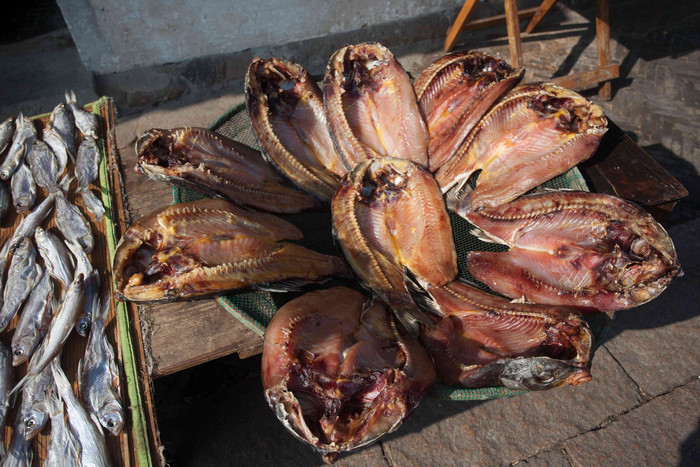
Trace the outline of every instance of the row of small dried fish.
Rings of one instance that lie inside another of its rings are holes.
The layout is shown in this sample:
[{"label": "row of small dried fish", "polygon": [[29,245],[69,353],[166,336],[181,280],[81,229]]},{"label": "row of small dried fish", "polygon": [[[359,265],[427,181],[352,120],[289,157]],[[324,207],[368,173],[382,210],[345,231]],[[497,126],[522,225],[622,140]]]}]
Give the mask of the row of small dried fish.
[{"label": "row of small dried fish", "polygon": [[[373,298],[341,287],[307,294],[282,306],[267,329],[263,354],[263,379],[267,401],[291,433],[322,452],[328,462],[397,428],[436,380],[468,388],[499,385],[515,389],[546,389],[589,381],[594,336],[579,311],[629,308],[655,298],[680,271],[671,240],[661,226],[632,203],[601,195],[563,192],[521,196],[593,155],[608,126],[602,110],[576,93],[548,83],[517,85],[525,72],[482,52],[461,52],[445,56],[423,71],[413,85],[394,55],[380,44],[366,43],[341,48],[330,59],[321,89],[301,65],[282,59],[253,59],[246,77],[246,107],[261,150],[260,154],[201,129],[151,130],[137,143],[139,169],[155,178],[200,189],[242,205],[271,212],[297,212],[310,207],[294,197],[284,206],[270,193],[280,194],[281,183],[270,186],[271,176],[247,177],[263,158],[318,204],[331,203],[333,233],[354,276]],[[166,209],[136,223],[121,240],[113,269],[121,298],[134,300],[191,297],[299,278],[308,268],[305,262],[276,262],[270,244],[261,247],[240,233],[258,214],[226,207],[225,228],[212,212],[224,205],[210,199]],[[495,290],[525,303],[513,303],[458,279],[457,254],[447,208],[481,228],[479,236],[511,247],[506,253],[469,252],[467,265],[472,274]],[[266,276],[259,273],[262,263],[276,265]],[[246,190],[227,189],[239,182]],[[226,248],[235,241],[244,248]]]},{"label": "row of small dried fish", "polygon": [[[89,222],[79,208],[67,198],[71,178],[79,180],[77,190],[97,221],[104,212],[100,201],[95,198],[101,209],[91,210],[89,204],[89,185],[96,179],[101,155],[98,145],[98,121],[96,115],[76,107],[74,96],[67,96],[69,111],[63,103],[56,107],[44,132],[44,140],[53,141],[52,148],[40,140],[34,141],[27,155],[36,183],[43,191],[44,199],[24,216],[4,244],[0,253],[0,278],[4,273],[8,262],[6,282],[1,282],[0,329],[5,329],[19,312],[19,319],[12,335],[11,350],[0,355],[7,358],[0,363],[0,401],[6,410],[21,390],[21,400],[13,427],[13,438],[3,461],[9,465],[30,465],[32,453],[29,443],[44,427],[50,418],[52,423],[48,465],[109,465],[103,429],[116,436],[124,426],[124,415],[121,402],[119,373],[113,349],[105,334],[110,296],[100,297],[100,273],[91,263],[89,254],[94,247],[94,237]],[[88,340],[79,364],[77,377],[81,396],[76,397],[60,365],[61,352],[73,329]],[[15,385],[13,368],[27,362],[26,375]],[[59,234],[41,227],[52,213]],[[74,163],[74,175],[65,174],[59,183],[59,178],[66,170],[69,160]],[[77,137],[83,140],[76,150]]]}]

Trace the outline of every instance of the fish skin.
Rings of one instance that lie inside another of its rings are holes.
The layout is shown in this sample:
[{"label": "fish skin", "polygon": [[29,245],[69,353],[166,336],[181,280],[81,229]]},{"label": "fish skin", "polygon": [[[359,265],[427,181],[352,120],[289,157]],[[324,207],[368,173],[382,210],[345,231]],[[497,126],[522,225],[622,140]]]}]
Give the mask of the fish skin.
[{"label": "fish skin", "polygon": [[498,207],[466,212],[465,217],[472,223],[511,248],[508,252],[497,253],[473,251],[468,254],[468,268],[475,277],[497,291],[513,298],[524,297],[531,301],[580,307],[586,311],[611,311],[630,308],[648,302],[663,292],[673,278],[682,273],[673,242],[663,227],[648,213],[633,203],[613,196],[586,192],[565,191],[528,195]]},{"label": "fish skin", "polygon": [[103,204],[101,200],[97,198],[89,188],[78,188],[76,191],[80,194],[84,205],[89,212],[93,215],[96,221],[100,221],[103,217],[105,213],[105,209]]},{"label": "fish skin", "polygon": [[0,330],[4,330],[13,318],[42,274],[42,268],[36,261],[36,251],[30,238],[25,237],[14,252],[10,264],[7,275],[8,279],[3,292],[3,303],[0,312]]},{"label": "fish skin", "polygon": [[53,109],[47,127],[51,129],[61,140],[66,150],[66,154],[71,158],[74,159],[76,154],[76,126],[72,111],[68,108],[66,108],[66,104],[60,103]]},{"label": "fish skin", "polygon": [[83,139],[78,149],[75,166],[75,175],[79,188],[87,188],[98,176],[101,157],[101,153],[95,138],[87,136]]},{"label": "fish skin", "polygon": [[58,184],[59,170],[59,163],[51,148],[43,141],[37,140],[33,145],[27,157],[31,173],[36,184],[48,192],[54,192],[59,190]]},{"label": "fish skin", "polygon": [[57,162],[57,170],[58,178],[64,174],[69,158],[73,158],[73,156],[69,156],[69,150],[63,140],[55,130],[47,126],[44,129],[42,139],[52,150]]},{"label": "fish skin", "polygon": [[96,308],[97,312],[93,320],[84,356],[80,361],[78,372],[80,376],[80,393],[84,406],[110,434],[116,436],[122,431],[124,424],[124,413],[122,408],[119,372],[116,362],[114,351],[105,334],[107,316],[109,309],[109,296],[104,296]]},{"label": "fish skin", "polygon": [[86,111],[77,105],[77,101],[74,91],[65,92],[65,98],[74,118],[75,125],[84,137],[91,137],[97,140],[98,136],[99,122],[97,115],[91,112]]},{"label": "fish skin", "polygon": [[8,117],[0,126],[0,155],[5,151],[12,140],[13,135],[15,130],[15,121],[13,117]]},{"label": "fish skin", "polygon": [[54,303],[53,286],[49,278],[49,273],[47,267],[30,293],[22,312],[13,336],[11,344],[12,352],[12,365],[16,367],[31,357],[48,330],[49,325],[53,315]]},{"label": "fish skin", "polygon": [[35,202],[37,193],[36,184],[30,169],[23,161],[15,171],[11,179],[11,186],[12,200],[17,214],[25,212],[33,207]]},{"label": "fish skin", "polygon": [[68,242],[73,242],[78,243],[88,254],[94,249],[94,236],[89,224],[80,211],[78,207],[71,203],[63,193],[59,192],[56,198],[56,213],[55,211],[56,225]]},{"label": "fish skin", "polygon": [[71,387],[65,375],[58,362],[51,363],[51,367],[58,392],[65,403],[69,428],[80,444],[80,465],[89,466],[107,466],[111,465],[104,437],[103,435],[75,396]]},{"label": "fish skin", "polygon": [[333,462],[340,453],[354,450],[375,441],[385,434],[396,430],[432,387],[435,377],[433,363],[417,339],[406,336],[397,326],[392,314],[384,303],[366,297],[360,292],[343,287],[310,292],[287,303],[279,309],[267,327],[263,348],[261,376],[266,400],[279,419],[294,436],[321,453],[326,462]]},{"label": "fish skin", "polygon": [[267,160],[284,174],[297,186],[305,191],[313,194],[325,202],[329,202],[341,177],[347,173],[347,169],[335,148],[328,127],[323,102],[322,92],[306,70],[296,63],[277,58],[263,59],[255,58],[249,66],[245,80],[246,107],[258,142]]},{"label": "fish skin", "polygon": [[4,161],[0,166],[0,179],[6,181],[11,177],[23,161],[26,154],[30,149],[37,136],[36,128],[31,120],[20,113],[16,120],[16,127],[12,142]]},{"label": "fish skin", "polygon": [[56,394],[55,386],[47,399],[47,403],[51,424],[51,430],[47,457],[44,467],[71,467],[79,465],[79,454],[80,446],[72,432],[68,429],[63,402]]},{"label": "fish skin", "polygon": [[[53,375],[50,366],[47,365],[35,378],[30,379],[22,389],[22,398],[19,413],[25,439],[30,440],[37,436],[43,429],[49,419],[49,414],[47,402],[47,398],[50,397],[50,390],[53,384]],[[41,358],[38,354],[36,358]]]},{"label": "fish skin", "polygon": [[593,336],[586,322],[574,308],[511,302],[501,297],[485,292],[458,280],[443,286],[429,286],[416,301],[430,311],[438,310],[435,326],[421,328],[421,340],[435,361],[439,379],[445,384],[470,388],[500,385],[515,389],[544,390],[567,384],[579,384],[590,380],[590,364],[593,354]]},{"label": "fish skin", "polygon": [[328,118],[328,125],[338,151],[349,170],[364,160],[377,157],[398,157],[408,159],[424,167],[428,167],[428,131],[419,109],[414,89],[406,72],[388,49],[377,43],[362,43],[344,47],[335,52],[329,61],[323,83],[324,103]]},{"label": "fish skin", "polygon": [[41,257],[51,276],[59,281],[64,289],[68,287],[72,281],[75,265],[74,259],[66,245],[61,239],[50,231],[45,230],[40,226],[35,229],[34,237]]},{"label": "fish skin", "polygon": [[143,301],[168,301],[193,298],[244,288],[274,287],[282,282],[282,289],[295,289],[303,283],[324,281],[331,277],[349,277],[349,272],[341,257],[324,255],[283,240],[299,240],[303,236],[296,227],[276,216],[247,210],[225,201],[216,199],[205,199],[192,202],[173,205],[157,211],[136,221],[124,234],[117,245],[113,261],[113,273],[116,284],[116,295],[120,300]]},{"label": "fish skin", "polygon": [[524,68],[514,69],[503,60],[485,53],[472,50],[445,55],[427,67],[416,79],[414,85],[421,112],[426,122],[430,138],[428,148],[430,170],[434,172],[450,159],[479,119],[487,112],[494,102],[520,82],[524,74]]},{"label": "fish skin", "polygon": [[67,246],[70,250],[75,258],[77,263],[75,271],[75,275],[82,274],[84,278],[84,300],[83,309],[76,323],[76,332],[83,337],[87,337],[90,331],[90,328],[95,310],[98,310],[100,279],[99,273],[93,266],[87,254],[80,245],[68,241]]},{"label": "fish skin", "polygon": [[136,142],[137,170],[155,180],[189,188],[216,197],[224,198],[241,206],[277,213],[296,213],[317,207],[319,203],[314,197],[289,186],[287,180],[256,150],[208,129],[196,127],[166,129],[154,129],[147,130]]},{"label": "fish skin", "polygon": [[14,370],[12,364],[12,355],[11,350],[4,342],[0,341],[0,432],[4,433],[7,414],[10,408],[10,399],[9,395],[13,385],[14,385]]}]

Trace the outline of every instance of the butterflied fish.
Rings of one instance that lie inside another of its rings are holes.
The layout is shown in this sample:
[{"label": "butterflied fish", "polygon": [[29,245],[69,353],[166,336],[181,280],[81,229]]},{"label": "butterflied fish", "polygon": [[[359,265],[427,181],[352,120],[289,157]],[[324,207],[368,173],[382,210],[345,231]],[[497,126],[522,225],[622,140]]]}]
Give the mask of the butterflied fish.
[{"label": "butterflied fish", "polygon": [[32,176],[36,184],[48,192],[58,191],[59,163],[50,147],[42,141],[37,140],[32,147],[27,157]]},{"label": "butterflied fish", "polygon": [[121,432],[124,424],[124,414],[121,401],[119,372],[116,361],[114,351],[105,334],[105,330],[109,306],[109,296],[103,296],[102,303],[97,305],[96,313],[93,320],[84,356],[79,363],[80,387],[80,393],[84,406],[109,433],[116,436]]},{"label": "butterflied fish", "polygon": [[87,466],[107,466],[111,465],[104,437],[98,428],[93,422],[74,394],[70,384],[65,375],[58,362],[52,362],[51,367],[58,392],[65,403],[69,428],[80,444],[80,457],[79,464]]},{"label": "butterflied fish", "polygon": [[262,156],[259,151],[204,128],[176,128],[171,130],[151,129],[138,139],[136,145],[137,169],[153,179],[187,187],[211,195],[225,198],[241,206],[279,213],[295,213],[318,206],[318,202],[311,196],[287,186],[287,182]]},{"label": "butterflied fish", "polygon": [[501,206],[467,212],[466,218],[494,238],[512,248],[508,251],[499,253],[473,251],[468,254],[468,266],[471,273],[494,290],[513,298],[524,298],[539,303],[560,304],[605,311],[628,308],[642,304],[658,296],[681,270],[671,238],[659,223],[650,215],[632,203],[610,195],[564,191],[525,196]]},{"label": "butterflied fish", "polygon": [[341,452],[350,451],[375,441],[380,437],[397,429],[431,387],[435,379],[435,371],[431,360],[419,342],[402,334],[385,304],[367,298],[359,292],[342,287],[308,293],[287,303],[278,310],[266,330],[262,358],[262,377],[266,400],[279,419],[294,436],[321,452],[326,463],[334,462]]},{"label": "butterflied fish", "polygon": [[481,169],[476,187],[469,195],[472,209],[497,206],[514,199],[546,181],[568,170],[593,154],[607,128],[607,120],[601,108],[573,92],[552,84],[545,83],[524,85],[513,89],[494,105],[475,127],[454,156],[437,171],[435,176],[444,193],[454,186],[463,186],[474,172]]},{"label": "butterflied fish", "polygon": [[587,324],[574,309],[542,305],[512,303],[508,300],[480,290],[466,283],[455,281],[442,287],[427,287],[428,299],[421,296],[423,305],[438,311],[431,314],[444,316],[434,327],[426,326],[421,328],[421,339],[435,361],[438,377],[444,384],[468,387],[504,386],[514,389],[543,390],[567,384],[578,384],[591,380],[589,369],[593,351],[592,334]]},{"label": "butterflied fish", "polygon": [[349,170],[363,160],[379,157],[394,157],[407,159],[428,168],[428,131],[417,104],[416,96],[408,75],[390,51],[379,43],[362,43],[344,47],[334,53],[329,62],[324,79],[324,101],[328,117],[328,124],[337,149]]},{"label": "butterflied fish", "polygon": [[432,64],[419,75],[414,84],[421,112],[426,122],[430,138],[428,147],[429,167],[432,173],[442,166],[455,152],[482,116],[487,112],[494,102],[520,82],[524,73],[524,68],[514,69],[503,60],[478,51],[466,51],[445,55]]},{"label": "butterflied fish", "polygon": [[5,151],[12,140],[13,135],[15,130],[15,122],[13,117],[8,117],[0,126],[0,155]]},{"label": "butterflied fish", "polygon": [[247,71],[245,88],[247,110],[259,144],[266,158],[300,188],[315,195],[324,202],[330,202],[340,178],[348,170],[335,149],[328,129],[321,91],[307,71],[298,64],[278,58],[263,59],[255,58]]},{"label": "butterflied fish", "polygon": [[324,281],[333,276],[347,276],[348,272],[343,260],[339,257],[320,254],[285,240],[299,240],[302,233],[294,226],[273,215],[249,211],[222,200],[206,199],[170,206],[138,220],[127,230],[118,244],[113,263],[113,269],[117,296],[123,300],[146,301],[186,299],[250,287],[268,287],[282,282],[282,289],[295,288],[304,283]]},{"label": "butterflied fish", "polygon": [[56,217],[56,225],[67,241],[77,243],[89,254],[94,247],[94,236],[89,224],[80,211],[78,207],[71,203],[63,193],[59,192],[55,202],[56,206],[55,219]]},{"label": "butterflied fish", "polygon": [[36,251],[30,238],[25,237],[14,252],[10,264],[7,275],[7,282],[4,289],[3,296],[3,303],[0,312],[0,330],[4,330],[13,318],[42,274],[42,268],[36,261]]},{"label": "butterflied fish", "polygon": [[31,119],[24,117],[21,112],[16,120],[16,127],[11,145],[3,162],[0,166],[0,179],[8,181],[23,161],[26,154],[29,151],[37,137],[36,129]]},{"label": "butterflied fish", "polygon": [[65,98],[74,118],[75,125],[83,135],[83,137],[91,137],[97,139],[98,137],[99,121],[96,114],[87,111],[77,105],[77,101],[74,91],[65,92]]},{"label": "butterflied fish", "polygon": [[430,172],[405,159],[381,158],[369,160],[359,164],[342,181],[333,200],[332,207],[334,233],[351,267],[363,285],[386,301],[401,316],[410,315],[404,320],[422,319],[404,284],[406,269],[426,283],[442,285],[452,281],[457,275],[457,257],[450,223],[440,190]]},{"label": "butterflied fish", "polygon": [[48,330],[53,314],[55,303],[53,292],[53,286],[49,278],[49,270],[45,269],[41,277],[31,291],[24,307],[12,338],[12,365],[16,367],[31,357]]},{"label": "butterflied fish", "polygon": [[22,213],[32,208],[35,202],[37,193],[36,184],[29,168],[23,161],[19,165],[12,176],[10,185],[13,204],[17,213]]}]

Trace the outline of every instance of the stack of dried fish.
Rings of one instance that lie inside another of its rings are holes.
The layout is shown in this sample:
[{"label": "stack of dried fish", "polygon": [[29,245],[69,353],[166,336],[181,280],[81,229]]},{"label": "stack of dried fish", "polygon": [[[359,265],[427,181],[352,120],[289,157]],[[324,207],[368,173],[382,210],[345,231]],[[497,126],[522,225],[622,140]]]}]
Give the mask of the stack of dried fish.
[{"label": "stack of dried fish", "polygon": [[[102,203],[89,188],[97,177],[101,155],[98,144],[99,124],[97,116],[78,107],[73,93],[66,95],[67,105],[61,103],[54,109],[39,138],[36,123],[21,115],[16,120],[8,119],[0,128],[0,151],[7,145],[5,133],[15,126],[13,139],[0,170],[0,179],[11,180],[13,203],[18,213],[26,213],[13,231],[6,230],[6,240],[0,252],[0,273],[6,274],[6,282],[1,281],[0,329],[6,329],[19,314],[6,352],[4,342],[0,348],[0,420],[4,428],[6,412],[12,401],[18,399],[13,437],[4,462],[30,464],[33,452],[29,443],[42,431],[48,420],[52,421],[49,463],[109,465],[103,431],[118,435],[124,424],[118,373],[113,349],[105,334],[110,293],[100,297],[100,272],[91,264],[90,255],[95,243],[89,218],[99,221],[105,212]],[[61,353],[74,328],[79,335],[89,338],[78,371],[80,398],[75,396],[61,368]],[[22,367],[26,362],[26,374],[16,385],[13,367]],[[87,216],[72,200],[79,192],[88,211]],[[79,182],[75,193],[69,188],[74,177]],[[56,230],[47,226],[52,220]],[[67,173],[71,165],[75,173]]]},{"label": "stack of dried fish", "polygon": [[[333,231],[350,269],[372,298],[337,288],[300,297],[281,308],[269,326],[263,353],[263,379],[269,404],[291,433],[322,452],[326,461],[333,462],[341,451],[357,448],[398,427],[432,383],[433,374],[443,383],[470,388],[494,385],[539,390],[589,381],[594,338],[580,311],[609,311],[634,306],[656,297],[680,271],[671,240],[661,226],[629,202],[594,194],[557,192],[532,196],[525,193],[592,156],[608,126],[602,109],[572,91],[547,83],[518,85],[525,72],[482,52],[461,52],[442,57],[421,73],[414,85],[393,54],[379,43],[364,43],[340,48],[330,59],[321,90],[301,65],[280,58],[254,59],[247,72],[245,88],[247,110],[262,153],[239,147],[201,130],[151,130],[136,144],[140,169],[155,178],[221,195],[240,205],[270,212],[286,212],[271,195],[260,204],[255,195],[270,192],[267,176],[252,184],[244,171],[265,160],[302,191],[331,206]],[[221,216],[198,215],[193,229],[189,205],[165,210],[136,223],[122,239],[113,270],[122,298],[137,300],[180,298],[302,277],[312,263],[275,262],[273,253],[282,248],[240,234],[246,228],[261,229],[251,213],[231,209],[220,239]],[[493,290],[519,300],[515,302],[479,289],[459,278],[448,208],[480,228],[478,235],[512,248],[506,253],[469,252],[469,271]],[[197,212],[212,213],[221,207],[212,199],[196,203]],[[214,279],[209,272],[224,261],[226,274]],[[431,376],[429,381],[414,377],[416,368]],[[250,194],[228,188],[240,182]],[[223,255],[220,244],[232,244],[237,243]],[[387,408],[386,397],[395,401],[394,411]],[[295,200],[297,211],[308,207]]]}]

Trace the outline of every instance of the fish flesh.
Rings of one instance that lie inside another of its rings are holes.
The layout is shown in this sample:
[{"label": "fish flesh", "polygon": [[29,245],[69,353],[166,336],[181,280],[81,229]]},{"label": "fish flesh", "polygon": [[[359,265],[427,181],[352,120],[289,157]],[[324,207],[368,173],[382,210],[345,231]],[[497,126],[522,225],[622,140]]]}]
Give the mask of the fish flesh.
[{"label": "fish flesh", "polygon": [[426,122],[430,139],[428,147],[429,169],[434,172],[453,156],[466,137],[479,120],[499,98],[519,83],[524,74],[524,68],[513,68],[503,60],[488,54],[477,51],[465,51],[445,55],[433,63],[419,75],[414,84],[421,112]]},{"label": "fish flesh", "polygon": [[22,161],[12,176],[10,185],[13,203],[16,211],[19,214],[27,211],[33,207],[36,199],[37,191],[35,182],[32,174],[28,166]]},{"label": "fish flesh", "polygon": [[493,106],[474,128],[455,155],[434,174],[444,193],[454,186],[458,189],[464,186],[472,174],[481,169],[474,191],[465,191],[472,209],[497,206],[512,200],[587,159],[595,152],[603,135],[607,130],[607,120],[601,108],[573,92],[549,83],[524,85],[514,88]]},{"label": "fish flesh", "polygon": [[293,290],[303,284],[324,281],[335,276],[346,277],[350,274],[342,258],[321,254],[284,240],[298,240],[302,238],[301,232],[291,224],[273,215],[246,210],[226,201],[217,199],[204,199],[198,201],[172,205],[140,219],[127,229],[117,247],[113,262],[113,269],[117,297],[122,300],[141,301],[168,301],[193,298],[245,288],[274,288],[278,286],[283,290]]},{"label": "fish flesh", "polygon": [[67,103],[73,116],[75,125],[84,137],[90,137],[97,139],[98,137],[99,121],[96,114],[87,111],[77,105],[77,100],[74,92],[70,90],[70,93],[66,92],[65,97]]},{"label": "fish flesh", "polygon": [[54,192],[58,190],[59,165],[58,161],[50,147],[43,141],[37,140],[32,147],[27,157],[33,179],[36,184],[48,192]]},{"label": "fish flesh", "polygon": [[369,299],[359,292],[341,286],[308,293],[287,303],[277,311],[266,330],[262,358],[262,376],[265,398],[277,417],[294,436],[320,452],[327,463],[335,462],[341,452],[350,451],[375,441],[382,436],[397,429],[436,381],[434,366],[425,350],[416,339],[407,337],[400,331],[386,305],[378,300]]},{"label": "fish flesh", "polygon": [[53,373],[56,387],[61,398],[66,404],[67,419],[69,428],[80,444],[79,457],[79,465],[84,466],[107,466],[111,465],[104,436],[93,422],[74,394],[69,382],[60,366],[59,362],[55,361],[50,366]]},{"label": "fish flesh", "polygon": [[75,120],[71,109],[66,108],[66,104],[60,103],[53,109],[46,127],[57,135],[63,143],[67,155],[74,160],[76,153],[76,129]]},{"label": "fish flesh", "polygon": [[590,310],[611,311],[630,308],[647,302],[658,296],[681,271],[672,240],[662,226],[649,214],[631,202],[609,195],[584,192],[564,191],[529,195],[499,207],[467,212],[465,218],[487,233],[488,238],[511,247],[509,251],[499,253],[476,251],[469,252],[467,259],[468,267],[473,276],[496,291],[512,298],[522,298],[533,302],[574,306]]},{"label": "fish flesh", "polygon": [[112,435],[116,436],[122,431],[124,424],[124,414],[121,401],[119,372],[113,348],[107,339],[105,332],[107,317],[109,309],[109,296],[105,296],[98,302],[96,315],[92,323],[84,356],[79,363],[78,373],[80,377],[80,393],[84,406],[102,426]]},{"label": "fish flesh", "polygon": [[330,130],[337,149],[349,171],[361,161],[378,157],[392,157],[408,159],[423,167],[428,167],[428,131],[419,109],[414,89],[408,75],[390,51],[379,43],[363,43],[344,47],[335,52],[330,59],[323,82],[324,100]]},{"label": "fish flesh", "polygon": [[14,252],[10,264],[7,275],[7,282],[4,289],[2,307],[0,310],[0,330],[4,330],[13,318],[28,296],[30,292],[42,275],[43,269],[36,261],[36,251],[30,238],[25,237]]},{"label": "fish flesh", "polygon": [[33,122],[29,118],[25,117],[20,113],[16,120],[16,127],[10,147],[3,162],[0,166],[0,180],[8,181],[23,161],[27,152],[30,150],[34,142],[37,138],[37,132]]},{"label": "fish flesh", "polygon": [[443,285],[450,282],[457,276],[457,256],[450,223],[441,192],[431,174],[425,169],[406,159],[378,158],[359,163],[342,181],[332,202],[333,227],[335,236],[349,264],[362,284],[385,301],[398,313],[405,325],[414,319],[423,320],[404,284],[407,270],[426,284]]},{"label": "fish flesh", "polygon": [[66,241],[77,243],[89,254],[94,248],[94,236],[88,222],[84,217],[79,208],[69,201],[65,195],[59,191],[55,203],[55,212],[56,226],[62,234]]},{"label": "fish flesh", "polygon": [[339,180],[348,170],[336,150],[329,132],[320,88],[303,67],[295,63],[277,58],[263,59],[255,58],[250,65],[246,77],[245,89],[247,110],[258,142],[266,159],[302,190],[313,194],[324,202],[330,202]]},{"label": "fish flesh", "polygon": [[169,129],[150,129],[136,142],[137,170],[156,180],[186,187],[213,196],[222,197],[241,206],[277,213],[296,213],[316,207],[318,203],[313,197],[288,186],[286,179],[264,160],[259,151],[206,129],[189,127]]},{"label": "fish flesh", "polygon": [[28,360],[33,354],[40,342],[46,334],[53,315],[53,311],[56,305],[53,293],[53,286],[49,278],[48,267],[31,291],[21,314],[11,342],[12,354],[12,365],[17,366]]},{"label": "fish flesh", "polygon": [[14,371],[12,363],[12,355],[11,350],[4,342],[0,341],[0,433],[4,433],[6,421],[6,417],[11,405],[10,396],[9,398],[10,392],[14,384]]},{"label": "fish flesh", "polygon": [[61,283],[61,287],[65,289],[69,286],[73,279],[74,275],[75,262],[65,243],[53,233],[38,226],[35,231],[34,236],[39,252],[50,275]]},{"label": "fish flesh", "polygon": [[[22,387],[22,399],[19,412],[21,423],[23,428],[22,432],[27,440],[31,440],[35,437],[42,431],[49,419],[49,410],[47,401],[50,396],[50,391],[53,386],[53,375],[50,367],[48,364],[39,372],[37,377],[28,380],[26,385]],[[60,354],[56,359],[60,362]],[[36,359],[41,358],[38,353]]]},{"label": "fish flesh", "polygon": [[0,154],[4,153],[5,150],[11,142],[15,131],[15,121],[13,117],[8,117],[0,126]]},{"label": "fish flesh", "polygon": [[449,385],[458,385],[469,388],[503,386],[518,390],[544,390],[567,384],[576,385],[590,380],[590,364],[593,353],[593,337],[588,325],[576,310],[570,308],[530,304],[512,303],[507,299],[482,291],[471,285],[458,280],[441,287],[429,286],[417,300],[431,316],[445,316],[433,326],[422,326],[420,338],[435,361],[439,381]]},{"label": "fish flesh", "polygon": [[77,262],[75,274],[82,274],[84,278],[84,302],[83,309],[76,324],[76,332],[83,337],[87,337],[90,331],[90,327],[94,311],[98,309],[100,278],[99,272],[93,266],[85,251],[76,243],[69,242],[67,245],[73,254]]}]

